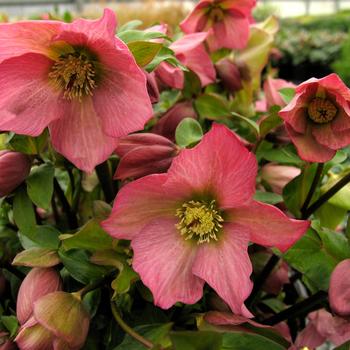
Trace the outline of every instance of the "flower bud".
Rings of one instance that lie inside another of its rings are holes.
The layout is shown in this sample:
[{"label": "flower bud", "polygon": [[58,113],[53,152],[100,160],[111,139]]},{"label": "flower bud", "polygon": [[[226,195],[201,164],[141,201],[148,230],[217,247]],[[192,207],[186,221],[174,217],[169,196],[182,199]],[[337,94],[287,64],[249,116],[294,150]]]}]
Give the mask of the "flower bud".
[{"label": "flower bud", "polygon": [[115,174],[115,178],[123,180],[127,178],[136,178],[155,173],[165,172],[169,167],[173,158],[178,152],[176,145],[165,137],[156,134],[148,133],[144,133],[138,134],[129,135],[119,140],[116,152],[121,158]]},{"label": "flower bud", "polygon": [[175,132],[178,125],[184,118],[190,118],[197,119],[197,115],[192,105],[192,101],[185,101],[176,104],[171,108],[164,114],[153,128],[152,132],[163,136],[173,141],[175,140]]},{"label": "flower bud", "polygon": [[274,192],[278,194],[282,194],[284,186],[294,178],[300,174],[300,169],[292,166],[288,166],[280,165],[270,163],[263,166],[261,172],[261,176],[263,180],[267,182]]},{"label": "flower bud", "polygon": [[149,73],[145,71],[144,70],[145,77],[146,75],[147,85],[147,90],[152,104],[157,103],[159,100],[159,91],[158,86],[154,72]]},{"label": "flower bud", "polygon": [[62,284],[60,276],[54,269],[50,268],[33,268],[27,275],[23,281],[21,285],[18,293],[17,302],[17,317],[20,323],[20,324],[24,324],[32,315],[34,307],[34,303],[39,299],[49,293],[61,290],[62,288]]},{"label": "flower bud", "polygon": [[222,82],[222,83],[227,90],[231,92],[235,92],[240,90],[243,88],[242,83],[242,81],[240,71],[236,64],[229,59],[228,58],[224,58],[220,60],[215,64],[215,65],[217,73]]},{"label": "flower bud", "polygon": [[21,184],[30,172],[31,164],[30,158],[22,153],[9,151],[5,150],[6,151],[0,151],[0,197],[6,196],[12,192],[15,188]]},{"label": "flower bud", "polygon": [[346,259],[339,263],[331,274],[329,292],[329,298],[331,309],[338,315],[346,317],[350,315],[350,278],[349,274],[350,268],[350,259]]}]

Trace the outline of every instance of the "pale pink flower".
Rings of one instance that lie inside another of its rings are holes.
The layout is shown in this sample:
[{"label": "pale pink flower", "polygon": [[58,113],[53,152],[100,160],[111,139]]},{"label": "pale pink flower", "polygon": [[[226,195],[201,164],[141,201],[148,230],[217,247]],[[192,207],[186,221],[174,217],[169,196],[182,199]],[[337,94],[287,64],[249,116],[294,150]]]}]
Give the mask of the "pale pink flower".
[{"label": "pale pink flower", "polygon": [[212,30],[208,37],[207,42],[211,51],[217,50],[221,48],[237,49],[241,49],[245,47],[248,41],[249,35],[249,28],[252,8],[256,5],[256,0],[201,0],[185,20],[180,23],[181,29],[186,33],[192,33]]},{"label": "pale pink flower", "polygon": [[117,138],[132,132],[143,129],[145,123],[152,115],[151,103],[147,93],[145,76],[125,44],[115,36],[116,20],[114,13],[107,9],[101,19],[92,21],[80,19],[68,24],[56,21],[29,21],[0,25],[0,130],[33,136],[39,136],[48,125],[50,131],[52,144],[57,151],[61,153],[79,168],[90,172],[98,164],[106,160],[115,148]]},{"label": "pale pink flower", "polygon": [[[173,50],[176,57],[182,64],[198,75],[202,86],[205,86],[215,81],[215,70],[212,61],[203,44],[209,33],[195,33],[193,34],[186,35],[172,43],[169,48]],[[177,89],[182,89],[184,85],[184,73],[182,69],[174,66],[166,62],[162,62],[156,69],[156,75],[162,83]]]},{"label": "pale pink flower", "polygon": [[257,163],[254,155],[247,150],[235,134],[224,125],[214,124],[212,128],[195,148],[183,150],[173,161],[167,173],[150,175],[130,183],[123,187],[117,196],[111,216],[102,223],[103,228],[113,237],[130,240],[134,252],[133,266],[146,286],[152,291],[155,304],[163,308],[169,308],[177,302],[192,304],[197,302],[202,296],[204,283],[207,282],[230,307],[233,312],[249,317],[251,314],[243,303],[252,290],[252,283],[249,277],[252,271],[252,267],[247,250],[249,241],[266,246],[274,246],[284,251],[303,235],[309,226],[309,222],[289,219],[277,208],[253,200],[257,170]]},{"label": "pale pink flower", "polygon": [[296,87],[296,94],[290,103],[279,112],[280,117],[284,120],[287,131],[292,141],[296,146],[299,156],[304,160],[311,162],[325,162],[331,159],[335,154],[337,150],[350,144],[350,109],[349,105],[350,97],[350,91],[337,74],[331,74],[321,79],[312,78]]},{"label": "pale pink flower", "polygon": [[290,82],[286,81],[282,79],[273,79],[269,77],[265,80],[263,87],[268,109],[273,106],[276,105],[283,107],[287,104],[283,99],[279,91],[282,89],[287,88],[294,88],[297,86],[296,85]]}]

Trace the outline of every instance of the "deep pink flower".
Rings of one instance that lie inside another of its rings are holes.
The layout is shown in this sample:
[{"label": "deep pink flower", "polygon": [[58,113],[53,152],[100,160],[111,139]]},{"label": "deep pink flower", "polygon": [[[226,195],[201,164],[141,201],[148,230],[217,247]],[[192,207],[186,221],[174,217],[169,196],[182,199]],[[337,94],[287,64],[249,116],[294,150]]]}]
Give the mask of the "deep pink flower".
[{"label": "deep pink flower", "polygon": [[350,91],[336,74],[331,74],[321,79],[312,78],[296,87],[296,94],[290,103],[278,113],[285,122],[286,128],[292,141],[296,146],[299,156],[304,160],[312,162],[325,162],[331,159],[335,154],[337,150],[350,144],[350,109],[349,105],[350,97]]},{"label": "deep pink flower", "polygon": [[185,20],[180,23],[181,29],[186,33],[192,33],[212,30],[207,40],[210,50],[213,51],[223,48],[236,49],[241,49],[245,47],[248,41],[249,35],[250,16],[253,8],[256,4],[256,0],[201,0]]},{"label": "deep pink flower", "polygon": [[[169,48],[173,50],[177,59],[185,66],[197,74],[203,87],[215,81],[215,70],[209,54],[207,53],[203,44],[209,33],[195,33],[184,36],[170,45]],[[182,89],[184,85],[184,73],[182,69],[173,66],[166,62],[162,62],[156,70],[156,74],[161,82],[173,88]]]},{"label": "deep pink flower", "polygon": [[329,292],[329,298],[331,309],[338,315],[346,317],[350,316],[350,278],[349,274],[350,268],[350,259],[346,259],[339,263],[331,274]]},{"label": "deep pink flower", "polygon": [[141,133],[137,134],[132,134],[120,139],[116,149],[116,153],[120,158],[114,178],[124,180],[128,178],[138,178],[146,175],[165,172],[171,164],[172,160],[177,154],[179,150],[177,146],[167,138],[153,133]]},{"label": "deep pink flower", "polygon": [[249,241],[268,246],[275,246],[284,251],[292,245],[309,227],[309,221],[290,220],[277,208],[253,200],[257,167],[255,156],[247,150],[235,134],[224,125],[215,124],[195,148],[183,150],[173,161],[171,166],[166,174],[150,175],[130,183],[123,187],[116,198],[112,214],[102,225],[113,237],[132,240],[131,245],[134,252],[133,267],[139,273],[144,284],[150,288],[153,294],[155,304],[163,308],[169,308],[177,302],[192,304],[198,301],[202,295],[204,282],[207,282],[230,307],[234,313],[252,316],[243,303],[253,289],[250,277],[252,268],[247,251]]},{"label": "deep pink flower", "polygon": [[216,63],[215,66],[217,73],[226,89],[231,92],[235,92],[240,90],[243,88],[242,81],[241,73],[238,66],[231,60],[227,58],[223,58]]},{"label": "deep pink flower", "polygon": [[30,171],[31,167],[31,160],[27,155],[17,152],[9,151],[5,150],[0,152],[0,197],[6,196],[11,193],[14,189],[22,183],[28,175]]},{"label": "deep pink flower", "polygon": [[143,128],[145,123],[151,116],[152,110],[146,87],[146,78],[125,44],[115,36],[116,21],[114,13],[110,10],[105,10],[103,18],[93,21],[79,19],[69,24],[56,21],[30,21],[0,25],[0,130],[11,131],[21,134],[37,136],[49,125],[53,147],[84,171],[92,171],[95,166],[108,158],[115,148],[117,138]]}]

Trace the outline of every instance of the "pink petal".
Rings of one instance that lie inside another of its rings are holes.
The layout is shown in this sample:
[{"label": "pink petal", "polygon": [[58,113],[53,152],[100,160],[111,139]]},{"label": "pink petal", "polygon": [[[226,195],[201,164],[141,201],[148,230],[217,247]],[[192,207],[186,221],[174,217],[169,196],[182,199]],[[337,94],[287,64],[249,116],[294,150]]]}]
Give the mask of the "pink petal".
[{"label": "pink petal", "polygon": [[234,0],[221,0],[220,2],[220,6],[225,9],[232,9],[237,10],[246,15],[247,16],[249,16],[253,7],[256,6],[256,0],[238,0],[240,1]]},{"label": "pink petal", "polygon": [[49,127],[54,148],[68,159],[80,169],[89,172],[93,171],[94,167],[107,159],[115,149],[117,143],[115,139],[106,135],[102,129],[101,121],[94,108],[91,97],[87,97],[82,102],[76,101],[65,101],[60,107],[63,113],[64,117],[51,123]]},{"label": "pink petal", "polygon": [[179,68],[173,66],[166,62],[162,62],[157,68],[155,72],[158,79],[164,84],[175,89],[182,89],[184,84],[184,75],[183,71]]},{"label": "pink petal", "polygon": [[195,147],[191,149],[185,149],[175,158],[168,172],[170,176],[167,185],[171,183],[182,184],[176,187],[188,193],[205,193],[214,194],[221,209],[239,206],[251,200],[255,190],[255,181],[257,169],[256,159],[253,154],[249,152],[235,134],[225,126],[218,124],[213,124],[212,129],[205,135],[200,143]]},{"label": "pink petal", "polygon": [[229,221],[245,227],[250,234],[250,240],[257,244],[269,247],[278,247],[283,253],[291,246],[305,233],[310,225],[310,222],[306,220],[296,220],[288,218],[284,213],[274,206],[262,203],[253,200],[249,205],[230,210],[229,215]]},{"label": "pink petal", "polygon": [[340,148],[344,147],[350,144],[350,129],[342,131],[333,131],[330,123],[322,125],[314,125],[312,129],[312,133],[318,143],[331,149],[336,150]]},{"label": "pink petal", "polygon": [[286,81],[282,79],[273,79],[269,77],[265,82],[264,85],[264,91],[267,102],[269,107],[273,106],[274,105],[278,105],[282,107],[286,105],[279,92],[280,89],[287,88],[295,88],[296,86],[292,83]]},{"label": "pink petal", "polygon": [[206,10],[213,2],[213,0],[205,0],[199,2],[188,16],[180,23],[180,27],[183,32],[186,33],[193,33],[195,32],[202,31],[204,28],[201,24],[206,21]]},{"label": "pink petal", "polygon": [[175,226],[178,221],[175,219],[156,219],[142,229],[140,233],[133,239],[131,244],[134,252],[133,267],[140,275],[143,282],[152,292],[155,304],[165,309],[169,308],[177,302],[182,302],[188,304],[192,304],[197,302],[201,298],[204,281],[192,274],[192,268],[193,262],[196,256],[197,245],[192,242],[185,241]]},{"label": "pink petal", "polygon": [[12,131],[16,133],[34,136],[40,135],[50,122],[58,118],[62,115],[60,109],[61,100],[58,93],[54,91],[49,84],[48,79],[48,72],[53,63],[49,59],[42,55],[36,54],[26,54],[19,57],[7,60],[0,65],[0,89],[2,92],[0,98],[0,130],[8,131]]},{"label": "pink petal", "polygon": [[[48,54],[48,47],[50,46],[52,39],[60,30],[62,23],[57,21],[24,21],[26,22],[8,23],[4,23],[0,24],[0,63],[7,59],[22,55],[28,53],[34,53],[46,55]],[[27,67],[23,64],[22,69]],[[17,70],[19,74],[22,70]],[[33,64],[35,63],[35,59],[33,59]]]},{"label": "pink petal", "polygon": [[264,325],[251,320],[243,316],[238,315],[225,312],[213,311],[209,311],[209,312],[205,314],[204,319],[208,322],[214,325],[218,325],[222,326],[227,325],[238,325],[246,323],[248,323],[256,327],[263,328],[271,328],[270,326]]},{"label": "pink petal", "polygon": [[338,111],[336,118],[332,121],[331,125],[334,132],[342,131],[345,130],[350,129],[350,115],[349,108],[340,108]]},{"label": "pink petal", "polygon": [[196,33],[185,35],[181,38],[172,43],[169,47],[171,49],[177,54],[185,53],[194,49],[202,44],[206,39],[209,33],[205,32],[198,32],[200,33]]},{"label": "pink petal", "polygon": [[285,125],[286,129],[292,141],[296,147],[300,158],[306,161],[313,162],[326,162],[333,158],[336,152],[336,151],[329,148],[318,143],[312,134],[310,126],[308,126],[304,134],[297,133],[287,122]]},{"label": "pink petal", "polygon": [[202,244],[198,246],[198,250],[192,270],[194,274],[207,282],[230,307],[234,313],[248,317],[252,317],[252,315],[243,303],[251,292],[253,284],[249,277],[253,271],[247,250],[249,238],[249,233],[243,229],[239,225],[231,224],[225,224],[219,241],[207,244]]},{"label": "pink petal", "polygon": [[127,239],[133,239],[145,225],[155,218],[166,217],[174,217],[177,208],[180,207],[178,194],[174,191],[171,195],[164,186],[168,176],[167,174],[150,175],[125,185],[119,192],[114,204],[112,213],[110,217],[102,223],[102,227],[113,237]]},{"label": "pink petal", "polygon": [[330,305],[333,311],[337,314],[341,316],[350,316],[350,280],[349,276],[350,266],[350,259],[346,259],[339,263],[336,267],[332,273],[330,280],[329,295]]},{"label": "pink petal", "polygon": [[336,94],[338,94],[342,96],[345,100],[349,101],[350,99],[350,90],[344,83],[337,74],[333,73],[332,73],[323,78],[318,80],[317,83],[327,90],[325,91],[330,90]]}]

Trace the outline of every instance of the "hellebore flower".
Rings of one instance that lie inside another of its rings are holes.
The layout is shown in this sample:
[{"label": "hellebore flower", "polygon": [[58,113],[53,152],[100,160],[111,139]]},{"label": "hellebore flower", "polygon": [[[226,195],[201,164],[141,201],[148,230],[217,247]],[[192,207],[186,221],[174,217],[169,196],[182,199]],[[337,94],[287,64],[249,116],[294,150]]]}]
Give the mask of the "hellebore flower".
[{"label": "hellebore flower", "polygon": [[331,274],[329,292],[329,298],[330,304],[332,311],[341,316],[346,317],[350,317],[350,278],[349,274],[350,268],[350,259],[346,259],[339,263]]},{"label": "hellebore flower", "polygon": [[247,150],[235,134],[224,125],[215,124],[195,148],[183,150],[173,161],[167,173],[150,175],[130,183],[123,187],[116,198],[111,216],[102,223],[103,228],[113,237],[131,240],[131,245],[134,252],[133,267],[139,274],[144,284],[152,291],[155,304],[163,308],[169,308],[177,302],[192,304],[198,301],[202,296],[204,283],[207,282],[230,307],[233,313],[252,316],[243,303],[250,293],[252,288],[250,277],[252,268],[247,251],[249,241],[266,246],[275,246],[284,251],[292,245],[309,227],[309,222],[289,219],[277,208],[253,200],[257,167],[255,156]]},{"label": "hellebore flower", "polygon": [[172,107],[164,114],[162,115],[160,119],[152,129],[152,133],[156,133],[165,137],[172,141],[175,141],[175,132],[178,125],[184,118],[190,118],[197,119],[197,115],[194,109],[191,101],[183,101],[177,103]]},{"label": "hellebore flower", "polygon": [[21,350],[46,349],[58,349],[77,350],[83,347],[88,332],[90,319],[80,299],[73,294],[57,291],[46,295],[37,300],[34,305],[34,311],[33,315],[21,328],[15,340]]},{"label": "hellebore flower", "polygon": [[[173,50],[177,59],[185,66],[197,74],[203,87],[215,81],[215,70],[209,54],[207,53],[203,44],[209,33],[195,33],[184,36],[170,45],[169,48]],[[184,73],[182,69],[173,66],[166,62],[162,62],[156,70],[156,75],[162,83],[176,89],[182,89],[184,85]]]},{"label": "hellebore flower", "polygon": [[268,109],[273,106],[276,105],[283,107],[287,104],[283,99],[279,92],[279,90],[286,88],[293,88],[297,87],[293,83],[286,81],[282,79],[273,79],[269,77],[265,80],[263,87]]},{"label": "hellebore flower", "polygon": [[152,104],[156,103],[159,101],[159,97],[160,95],[158,85],[156,79],[155,72],[147,73],[149,72],[144,71],[145,77],[146,75],[147,85],[147,90]]},{"label": "hellebore flower", "polygon": [[68,24],[56,21],[28,21],[9,24],[0,24],[0,130],[9,131],[24,135],[37,136],[48,126],[54,148],[82,170],[91,172],[96,165],[104,161],[114,151],[117,138],[132,132],[143,129],[145,122],[152,116],[152,109],[146,86],[146,77],[135,61],[127,46],[115,36],[116,21],[114,13],[110,10],[105,10],[103,18],[93,21],[80,19]]},{"label": "hellebore flower", "polygon": [[299,156],[304,160],[312,162],[325,162],[331,159],[335,154],[337,150],[350,144],[350,109],[349,105],[350,97],[350,91],[336,74],[331,74],[321,79],[312,78],[296,87],[296,94],[290,103],[279,112],[280,117],[284,120],[287,131],[292,141],[296,146]]},{"label": "hellebore flower", "polygon": [[216,63],[215,66],[217,73],[226,89],[231,92],[235,92],[240,90],[243,88],[242,81],[241,73],[238,66],[228,58],[223,58]]},{"label": "hellebore flower", "polygon": [[151,174],[165,172],[171,164],[173,157],[175,157],[179,151],[176,145],[168,139],[160,135],[149,133],[142,133],[129,135],[123,138],[119,139],[115,153],[121,157],[114,178],[124,180],[128,178],[136,178]]},{"label": "hellebore flower", "polygon": [[186,33],[202,32],[212,30],[207,38],[207,42],[211,51],[215,51],[221,48],[237,49],[241,49],[245,47],[248,41],[249,35],[250,16],[253,8],[256,4],[256,0],[201,0],[187,17],[180,24],[181,29]]},{"label": "hellebore flower", "polygon": [[28,156],[18,152],[6,151],[0,151],[0,198],[9,194],[18,186],[23,182],[28,175],[30,171],[31,167],[31,161]]}]

